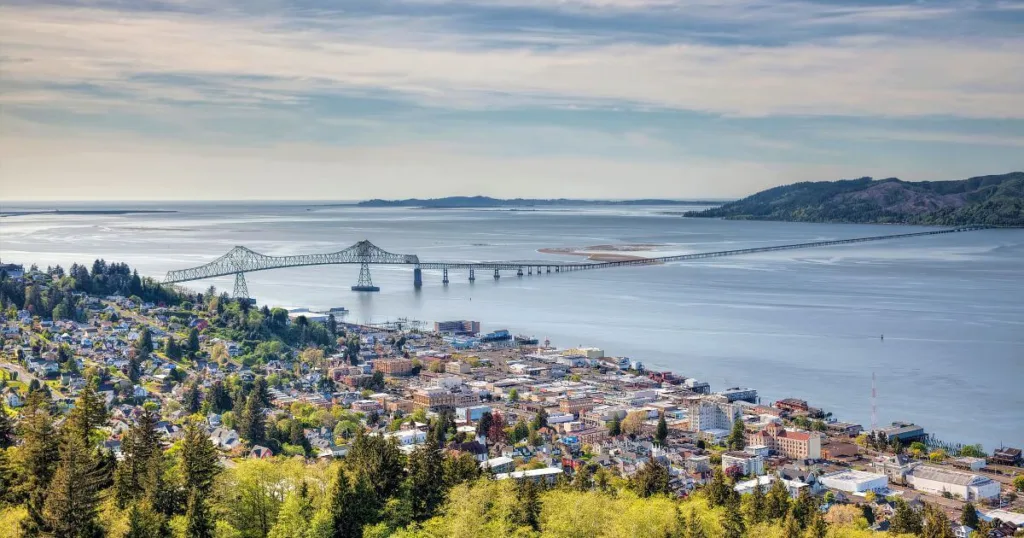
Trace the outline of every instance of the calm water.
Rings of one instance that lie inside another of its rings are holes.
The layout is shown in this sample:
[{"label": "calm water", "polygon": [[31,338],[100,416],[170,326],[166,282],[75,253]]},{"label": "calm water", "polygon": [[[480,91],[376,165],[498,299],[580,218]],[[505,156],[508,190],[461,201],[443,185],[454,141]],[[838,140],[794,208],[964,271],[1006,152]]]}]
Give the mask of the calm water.
[{"label": "calm water", "polygon": [[[482,320],[485,330],[507,328],[564,346],[591,345],[710,382],[716,389],[737,385],[757,387],[765,402],[789,396],[804,398],[844,419],[870,425],[871,371],[878,373],[878,423],[911,419],[946,440],[1024,446],[1024,230],[993,230],[859,245],[755,255],[666,265],[517,278],[507,272],[498,282],[482,271],[471,285],[464,273],[452,272],[450,286],[442,287],[438,273],[424,272],[424,289],[414,292],[410,268],[373,267],[373,282],[383,288],[379,295],[349,292],[359,273],[356,266],[307,267],[249,274],[249,290],[260,302],[286,306],[348,307],[351,321],[379,321],[404,317],[429,321],[459,317]],[[365,238],[391,252],[420,255],[421,260],[567,260],[561,256],[537,254],[537,248],[620,243],[657,243],[665,254],[706,251],[903,232],[903,227],[746,222],[686,219],[657,214],[665,208],[600,208],[510,212],[505,211],[320,208],[308,205],[183,205],[178,213],[116,216],[41,215],[0,219],[0,256],[5,261],[67,265],[99,257],[128,262],[149,276],[208,262],[238,244],[272,255],[336,251]],[[231,278],[193,284],[231,290]]]}]

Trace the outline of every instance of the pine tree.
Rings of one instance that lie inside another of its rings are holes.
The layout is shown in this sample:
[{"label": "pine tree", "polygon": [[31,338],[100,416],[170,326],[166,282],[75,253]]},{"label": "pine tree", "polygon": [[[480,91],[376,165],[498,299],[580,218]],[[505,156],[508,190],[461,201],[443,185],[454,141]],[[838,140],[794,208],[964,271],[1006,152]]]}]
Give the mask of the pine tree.
[{"label": "pine tree", "polygon": [[219,472],[216,449],[200,427],[193,423],[189,423],[186,427],[181,448],[181,468],[186,488],[189,492],[197,492],[202,497],[209,495],[213,485],[214,478]]},{"label": "pine tree", "polygon": [[768,519],[773,520],[780,520],[785,519],[790,509],[790,495],[786,486],[780,478],[773,481],[767,496],[767,511]]},{"label": "pine tree", "polygon": [[47,527],[55,538],[81,538],[99,536],[101,532],[96,521],[96,516],[103,477],[98,473],[95,459],[78,431],[67,431],[62,436],[60,452],[60,460],[48,487],[42,515]]},{"label": "pine tree", "polygon": [[616,413],[613,417],[608,427],[609,432],[609,436],[616,437],[622,434],[621,421]]},{"label": "pine tree", "polygon": [[139,334],[139,337],[134,346],[137,356],[146,357],[154,351],[152,335],[147,327],[144,327]]},{"label": "pine tree", "polygon": [[533,430],[539,430],[547,426],[548,414],[546,410],[542,406],[535,416],[532,422]]},{"label": "pine tree", "polygon": [[169,335],[165,340],[164,349],[164,354],[169,358],[173,360],[178,360],[182,358],[181,349],[178,344],[173,337]]},{"label": "pine tree", "polygon": [[668,436],[668,430],[667,425],[663,411],[659,416],[659,420],[657,426],[655,436],[655,442],[660,446],[664,446]]},{"label": "pine tree", "polygon": [[809,525],[812,514],[817,511],[819,506],[817,501],[809,492],[809,488],[801,488],[792,511],[794,516],[802,528],[806,528]]},{"label": "pine tree", "polygon": [[192,355],[197,354],[200,348],[199,333],[196,328],[191,328],[188,335],[187,344],[187,350],[191,356]]},{"label": "pine tree", "polygon": [[713,506],[721,506],[725,504],[729,497],[730,489],[728,485],[725,481],[724,475],[720,467],[716,467],[713,472],[712,480],[707,484],[706,489],[709,503]]},{"label": "pine tree", "polygon": [[432,516],[443,500],[443,454],[441,450],[428,442],[415,449],[411,454],[408,461],[409,479],[409,493],[414,516],[418,520],[425,520]]},{"label": "pine tree", "polygon": [[189,413],[195,413],[201,410],[201,399],[199,390],[197,384],[194,382],[190,382],[186,387],[183,396],[183,405]]},{"label": "pine tree", "polygon": [[2,399],[0,399],[0,450],[2,450],[13,446],[15,439],[15,435],[13,422],[7,412],[6,407]]},{"label": "pine tree", "polygon": [[186,521],[186,527],[185,538],[213,538],[213,523],[205,503],[203,495],[197,490],[193,490],[189,496],[185,515]]},{"label": "pine tree", "polygon": [[157,418],[155,414],[146,409],[140,417],[138,422],[130,428],[122,440],[122,453],[124,457],[114,473],[114,479],[117,503],[121,507],[126,507],[132,501],[139,499],[144,494],[143,487],[144,478],[149,471],[152,457],[161,457],[159,442],[156,430]]},{"label": "pine tree", "polygon": [[69,416],[68,423],[83,439],[87,446],[91,446],[89,438],[95,430],[107,422],[107,412],[105,404],[96,392],[91,382],[87,382],[81,391]]},{"label": "pine tree", "polygon": [[727,446],[732,450],[743,450],[746,444],[745,437],[745,428],[744,424],[740,419],[733,422],[732,429],[727,439]]},{"label": "pine tree", "polygon": [[890,520],[890,532],[894,534],[901,534],[901,533],[918,535],[922,533],[923,523],[921,514],[915,510],[902,498],[897,498],[894,514]]},{"label": "pine tree", "polygon": [[253,391],[248,398],[239,421],[239,435],[251,446],[264,443],[266,439],[266,418],[264,414],[264,408],[258,395]]},{"label": "pine tree", "polygon": [[525,480],[517,484],[517,496],[518,502],[514,514],[514,521],[519,526],[529,527],[535,530],[539,530],[541,509],[539,486],[531,480]]},{"label": "pine tree", "polygon": [[802,538],[802,534],[799,523],[791,512],[784,519],[782,538]]},{"label": "pine tree", "polygon": [[964,525],[973,529],[977,529],[979,520],[977,511],[973,503],[967,502],[962,509],[961,522]]},{"label": "pine tree", "polygon": [[936,506],[929,504],[924,507],[922,531],[924,538],[955,538],[955,535],[950,524],[949,520],[943,511]]},{"label": "pine tree", "polygon": [[723,538],[743,538],[746,533],[746,528],[740,511],[738,499],[733,498],[725,504],[725,511],[722,518]]},{"label": "pine tree", "polygon": [[819,509],[815,509],[809,518],[809,522],[806,534],[807,538],[826,538],[828,527]]},{"label": "pine tree", "polygon": [[751,525],[755,525],[768,520],[768,498],[759,483],[755,487],[751,495],[749,504],[747,518]]},{"label": "pine tree", "polygon": [[123,538],[153,538],[167,535],[166,521],[163,515],[154,510],[149,504],[145,502],[133,504],[128,512],[129,529]]},{"label": "pine tree", "polygon": [[268,538],[306,538],[306,532],[314,515],[314,509],[305,487],[305,482],[300,489],[291,491],[286,497],[278,513],[278,517],[270,533]]},{"label": "pine tree", "polygon": [[[361,492],[369,492],[369,486],[364,477],[360,477],[354,486],[349,475],[345,470],[344,465],[339,465],[337,474],[329,492],[328,503],[332,518],[332,526],[334,530],[333,538],[357,537],[362,536],[362,528],[369,520],[364,499],[358,499]],[[364,485],[359,485],[360,480]]]},{"label": "pine tree", "polygon": [[695,512],[693,512],[688,520],[688,525],[686,531],[686,538],[707,538],[707,535],[704,529],[700,516]]},{"label": "pine tree", "polygon": [[477,423],[476,430],[477,437],[478,436],[488,437],[488,432],[493,422],[493,417],[491,412],[484,412],[481,416]]},{"label": "pine tree", "polygon": [[20,424],[21,436],[23,443],[21,447],[21,467],[17,483],[12,489],[12,496],[24,499],[29,516],[22,524],[27,534],[31,535],[45,525],[43,513],[47,489],[56,470],[58,459],[59,439],[53,427],[52,419],[46,407],[47,406],[30,407]]},{"label": "pine tree", "polygon": [[629,480],[629,488],[642,497],[647,497],[658,494],[668,494],[672,492],[669,485],[670,480],[670,476],[668,468],[655,459],[651,459],[640,468]]}]

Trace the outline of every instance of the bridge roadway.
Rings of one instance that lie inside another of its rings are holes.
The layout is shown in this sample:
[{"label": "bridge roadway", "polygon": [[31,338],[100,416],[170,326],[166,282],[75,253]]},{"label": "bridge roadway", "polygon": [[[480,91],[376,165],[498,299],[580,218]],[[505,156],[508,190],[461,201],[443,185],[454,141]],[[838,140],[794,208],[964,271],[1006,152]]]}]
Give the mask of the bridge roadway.
[{"label": "bridge roadway", "polygon": [[344,250],[333,253],[289,256],[269,256],[255,252],[245,247],[237,246],[226,254],[205,265],[188,269],[168,271],[164,283],[177,283],[231,275],[236,277],[235,296],[248,297],[244,273],[280,268],[332,264],[361,264],[359,283],[353,289],[359,291],[378,291],[370,281],[369,265],[411,265],[415,267],[414,282],[418,287],[421,283],[421,269],[443,271],[442,283],[448,284],[448,270],[469,269],[469,280],[475,280],[475,270],[493,270],[497,279],[501,270],[515,270],[518,276],[542,272],[555,273],[629,266],[647,265],[788,250],[834,246],[867,242],[957,233],[992,228],[978,225],[920,232],[863,237],[721,251],[603,262],[558,263],[535,261],[454,262],[446,261],[424,262],[414,255],[395,254],[385,251],[365,240]]}]

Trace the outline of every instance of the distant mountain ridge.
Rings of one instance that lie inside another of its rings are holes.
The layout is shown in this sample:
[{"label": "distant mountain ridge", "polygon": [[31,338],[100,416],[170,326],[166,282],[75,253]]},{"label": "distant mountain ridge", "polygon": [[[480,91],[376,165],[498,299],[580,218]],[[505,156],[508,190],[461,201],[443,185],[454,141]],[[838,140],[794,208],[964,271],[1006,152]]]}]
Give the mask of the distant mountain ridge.
[{"label": "distant mountain ridge", "polygon": [[391,200],[376,199],[360,202],[356,205],[364,207],[407,207],[430,208],[486,208],[509,207],[566,206],[600,205],[606,206],[647,205],[688,205],[721,204],[723,201],[689,201],[662,199],[611,200],[555,199],[528,199],[524,198],[506,199],[501,199],[484,196],[453,196],[444,198],[428,199],[413,199]]},{"label": "distant mountain ridge", "polygon": [[688,217],[815,222],[886,223],[936,225],[963,225],[980,224],[998,226],[1024,226],[1024,172],[1013,172],[1008,174],[984,176],[952,181],[907,182],[894,178],[875,180],[869,177],[827,182],[804,182],[768,189],[743,199],[705,210],[683,213]]}]

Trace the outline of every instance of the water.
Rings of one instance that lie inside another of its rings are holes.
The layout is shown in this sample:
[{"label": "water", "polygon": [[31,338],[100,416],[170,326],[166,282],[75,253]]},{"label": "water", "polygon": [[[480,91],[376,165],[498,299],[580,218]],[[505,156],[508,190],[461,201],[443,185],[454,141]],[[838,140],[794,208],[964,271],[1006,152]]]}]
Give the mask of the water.
[{"label": "water", "polygon": [[[847,420],[870,425],[871,372],[878,374],[878,421],[913,420],[947,441],[1024,446],[1024,230],[990,230],[819,249],[790,251],[663,265],[517,278],[507,271],[498,282],[483,270],[472,285],[463,272],[450,272],[451,284],[443,288],[438,272],[424,271],[424,289],[414,291],[409,267],[373,267],[373,281],[383,289],[379,294],[357,294],[348,289],[357,280],[357,266],[327,266],[286,269],[248,274],[249,291],[263,304],[316,307],[346,306],[353,321],[476,319],[488,330],[505,328],[565,346],[591,345],[644,361],[649,368],[664,368],[710,381],[715,389],[738,385],[757,387],[764,401],[798,396]],[[421,260],[568,260],[572,258],[537,253],[537,248],[622,243],[656,243],[663,254],[707,251],[904,232],[902,227],[690,220],[658,213],[670,208],[573,208],[532,211],[366,209],[304,205],[191,204],[178,206],[179,213],[126,215],[40,215],[0,219],[0,257],[6,261],[67,265],[99,258],[127,262],[144,274],[161,277],[166,270],[201,265],[240,244],[270,255],[337,251],[365,238],[390,252],[419,255]],[[197,290],[212,285],[231,291],[232,278],[192,283]]]}]

